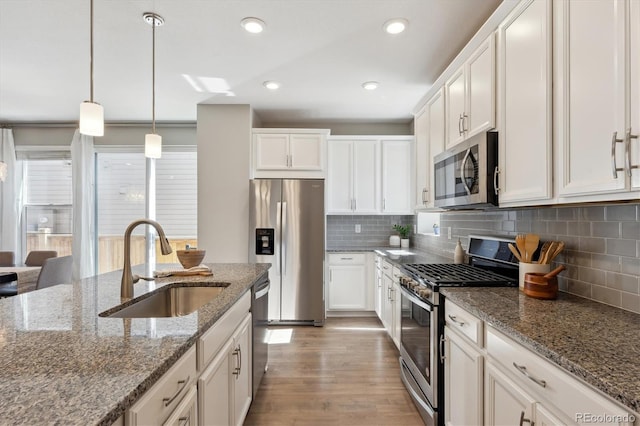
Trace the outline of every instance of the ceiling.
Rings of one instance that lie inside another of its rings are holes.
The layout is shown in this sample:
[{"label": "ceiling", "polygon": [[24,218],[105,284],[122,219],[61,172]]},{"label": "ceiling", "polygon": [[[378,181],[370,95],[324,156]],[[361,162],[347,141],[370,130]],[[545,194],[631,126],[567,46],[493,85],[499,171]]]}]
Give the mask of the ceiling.
[{"label": "ceiling", "polygon": [[[495,9],[502,0],[94,0],[94,100],[104,105],[106,122],[151,121],[151,27],[142,20],[143,12],[154,12],[164,17],[165,25],[156,29],[156,121],[196,121],[197,104],[251,104],[264,123],[329,122],[409,122],[412,110],[434,81]],[[80,101],[89,99],[89,0],[0,0],[0,123],[37,122],[71,122],[77,120]],[[404,33],[393,36],[382,31],[383,22],[396,17],[409,19],[409,27]],[[266,22],[266,30],[260,35],[246,33],[239,24],[247,16],[257,17]],[[360,84],[370,80],[379,81],[380,87],[374,91],[364,91]],[[262,86],[267,79],[281,82],[280,90],[270,91]]]}]

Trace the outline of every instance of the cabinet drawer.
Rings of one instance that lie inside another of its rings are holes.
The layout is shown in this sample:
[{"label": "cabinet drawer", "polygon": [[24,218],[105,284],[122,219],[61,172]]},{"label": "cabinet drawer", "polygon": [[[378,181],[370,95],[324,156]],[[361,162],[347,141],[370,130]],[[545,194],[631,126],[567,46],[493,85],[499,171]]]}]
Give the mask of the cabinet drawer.
[{"label": "cabinet drawer", "polygon": [[249,311],[251,304],[251,292],[247,291],[223,316],[216,321],[217,322],[199,338],[197,343],[198,351],[198,370],[201,371],[213,358],[226,341],[231,337],[233,333]]},{"label": "cabinet drawer", "polygon": [[386,260],[382,260],[382,266],[381,266],[383,273],[391,278],[393,277],[393,269],[394,267],[392,263]]},{"label": "cabinet drawer", "polygon": [[182,401],[169,418],[162,426],[194,426],[198,424],[197,413],[197,386],[193,385]]},{"label": "cabinet drawer", "polygon": [[558,408],[563,414],[575,421],[576,413],[596,413],[605,415],[618,416],[622,419],[629,418],[629,412],[615,403],[597,390],[583,383],[565,371],[520,345],[491,327],[487,327],[487,336],[486,345],[489,356],[496,361],[519,383],[529,392],[537,396],[543,401]]},{"label": "cabinet drawer", "polygon": [[134,404],[128,411],[128,425],[139,425],[162,424],[169,417],[179,404],[192,385],[196,384],[196,349],[194,345],[143,395],[141,399]]},{"label": "cabinet drawer", "polygon": [[364,264],[366,260],[366,253],[333,253],[329,255],[329,264],[333,265],[352,264]]},{"label": "cabinet drawer", "polygon": [[480,347],[483,347],[483,322],[478,318],[446,299],[445,304],[445,321],[448,326],[465,336]]}]

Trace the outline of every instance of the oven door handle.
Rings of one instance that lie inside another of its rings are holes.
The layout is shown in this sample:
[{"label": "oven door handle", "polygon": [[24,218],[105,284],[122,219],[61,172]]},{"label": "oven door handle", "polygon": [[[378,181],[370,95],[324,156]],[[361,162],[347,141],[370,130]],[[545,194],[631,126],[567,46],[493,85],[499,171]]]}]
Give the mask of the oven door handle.
[{"label": "oven door handle", "polygon": [[430,312],[433,312],[433,306],[430,305],[419,299],[403,287],[401,287],[402,295],[402,296],[407,298],[409,301],[426,310]]}]

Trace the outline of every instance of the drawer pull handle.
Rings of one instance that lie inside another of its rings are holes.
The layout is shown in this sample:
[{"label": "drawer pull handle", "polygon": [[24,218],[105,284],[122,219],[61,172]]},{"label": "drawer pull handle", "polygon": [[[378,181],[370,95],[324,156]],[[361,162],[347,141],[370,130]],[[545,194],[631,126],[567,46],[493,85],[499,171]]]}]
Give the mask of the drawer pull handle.
[{"label": "drawer pull handle", "polygon": [[444,346],[446,338],[444,335],[440,337],[440,343],[439,347],[440,351],[440,361],[443,365],[446,358],[444,352]]},{"label": "drawer pull handle", "polygon": [[342,257],[339,259],[344,260],[353,260],[353,257]]},{"label": "drawer pull handle", "polygon": [[234,370],[233,374],[236,376],[236,380],[238,379],[241,373],[242,367],[242,358],[241,347],[239,344],[236,349],[233,351],[233,355],[237,356],[237,365],[238,365]]},{"label": "drawer pull handle", "polygon": [[181,417],[178,419],[179,423],[179,426],[186,426],[190,425],[190,420],[191,415],[189,413],[189,416],[185,417]]},{"label": "drawer pull handle", "polygon": [[529,379],[544,388],[546,387],[546,381],[539,379],[536,378],[530,375],[527,371],[526,366],[523,365],[521,366],[513,362],[513,366],[524,375]]},{"label": "drawer pull handle", "polygon": [[456,324],[462,327],[466,324],[465,322],[458,320],[456,316],[448,315],[449,318]]},{"label": "drawer pull handle", "polygon": [[523,423],[528,423],[532,426],[534,425],[534,421],[533,423],[531,420],[524,417],[525,416],[525,412],[523,410],[521,413],[520,419],[519,426],[523,426],[525,424]]},{"label": "drawer pull handle", "polygon": [[190,376],[189,376],[184,380],[180,380],[177,382],[180,387],[172,397],[168,398],[163,398],[164,406],[166,407],[170,405],[181,393],[189,382],[190,380]]}]

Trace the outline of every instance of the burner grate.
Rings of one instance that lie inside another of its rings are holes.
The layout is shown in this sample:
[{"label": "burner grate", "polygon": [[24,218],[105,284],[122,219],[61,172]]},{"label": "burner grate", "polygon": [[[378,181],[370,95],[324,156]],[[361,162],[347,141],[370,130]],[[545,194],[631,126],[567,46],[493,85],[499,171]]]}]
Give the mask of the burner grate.
[{"label": "burner grate", "polygon": [[434,285],[444,286],[485,285],[512,285],[512,280],[498,274],[465,264],[407,264],[403,267],[416,277],[426,281]]}]

